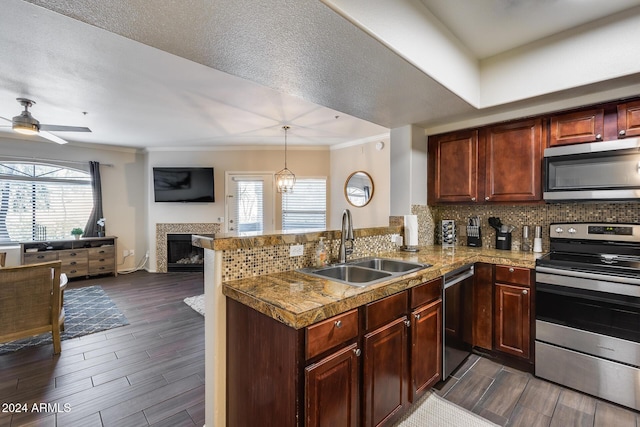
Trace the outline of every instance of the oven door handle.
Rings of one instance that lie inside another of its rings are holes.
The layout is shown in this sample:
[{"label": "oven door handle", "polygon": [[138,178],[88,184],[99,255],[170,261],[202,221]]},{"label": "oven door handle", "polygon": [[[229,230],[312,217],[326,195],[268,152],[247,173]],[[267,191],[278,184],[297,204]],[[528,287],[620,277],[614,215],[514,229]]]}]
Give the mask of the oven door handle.
[{"label": "oven door handle", "polygon": [[538,266],[534,269],[538,272],[554,274],[573,277],[604,281],[607,282],[615,282],[625,284],[640,285],[640,279],[636,279],[631,277],[626,277],[611,275],[592,273],[581,271],[569,270],[553,268],[541,266]]},{"label": "oven door handle", "polygon": [[[608,281],[596,280],[589,278],[545,273],[541,272],[539,268],[536,268],[536,283],[543,283],[548,285],[552,285],[599,292],[636,297],[640,297],[640,286],[629,284],[619,283]],[[604,276],[602,275],[592,275],[595,276]]]}]

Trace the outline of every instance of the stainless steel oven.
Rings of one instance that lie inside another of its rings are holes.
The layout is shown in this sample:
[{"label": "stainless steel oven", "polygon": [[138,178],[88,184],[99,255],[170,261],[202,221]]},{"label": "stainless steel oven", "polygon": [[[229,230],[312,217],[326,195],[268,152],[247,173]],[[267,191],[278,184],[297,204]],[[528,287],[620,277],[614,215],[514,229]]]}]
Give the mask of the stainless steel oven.
[{"label": "stainless steel oven", "polygon": [[547,201],[594,200],[627,200],[640,198],[640,138],[631,138],[614,141],[601,142],[553,147],[545,149],[544,155],[545,181],[543,197]]},{"label": "stainless steel oven", "polygon": [[536,298],[535,375],[640,411],[640,224],[576,224],[551,224],[551,252],[536,261]]}]

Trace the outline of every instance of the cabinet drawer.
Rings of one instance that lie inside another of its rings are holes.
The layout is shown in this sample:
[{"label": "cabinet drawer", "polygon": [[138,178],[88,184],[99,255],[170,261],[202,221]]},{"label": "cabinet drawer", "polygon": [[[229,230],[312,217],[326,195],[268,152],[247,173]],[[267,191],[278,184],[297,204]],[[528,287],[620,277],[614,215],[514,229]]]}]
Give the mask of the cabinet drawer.
[{"label": "cabinet drawer", "polygon": [[408,306],[408,292],[404,291],[390,296],[375,302],[367,304],[366,309],[366,330],[370,331],[394,320],[406,314]]},{"label": "cabinet drawer", "polygon": [[531,282],[531,269],[506,266],[495,266],[495,282],[503,282],[517,284],[526,286],[530,286]]},{"label": "cabinet drawer", "polygon": [[45,262],[58,260],[58,254],[55,252],[37,252],[33,253],[24,253],[24,264],[29,264]]},{"label": "cabinet drawer", "polygon": [[442,294],[441,286],[442,282],[441,277],[427,282],[426,282],[410,289],[410,294],[411,308],[414,309],[420,306],[437,300],[441,298]]},{"label": "cabinet drawer", "polygon": [[61,271],[65,273],[69,278],[73,277],[84,276],[88,275],[88,264],[86,260],[70,261],[65,263],[63,262],[61,266]]},{"label": "cabinet drawer", "polygon": [[102,258],[95,260],[89,260],[89,274],[99,274],[112,273],[115,271],[114,258],[112,257],[110,258]]},{"label": "cabinet drawer", "polygon": [[87,249],[79,249],[77,250],[66,250],[60,251],[58,255],[64,266],[64,262],[78,261],[83,260],[86,264],[87,258]]},{"label": "cabinet drawer", "polygon": [[88,249],[89,256],[89,260],[98,260],[110,258],[112,263],[115,255],[115,248],[112,246],[102,247],[92,248]]},{"label": "cabinet drawer", "polygon": [[358,336],[358,311],[355,309],[348,312],[335,316],[331,318],[310,326],[306,328],[306,345],[305,350],[307,359],[314,357],[338,345],[354,338]]}]

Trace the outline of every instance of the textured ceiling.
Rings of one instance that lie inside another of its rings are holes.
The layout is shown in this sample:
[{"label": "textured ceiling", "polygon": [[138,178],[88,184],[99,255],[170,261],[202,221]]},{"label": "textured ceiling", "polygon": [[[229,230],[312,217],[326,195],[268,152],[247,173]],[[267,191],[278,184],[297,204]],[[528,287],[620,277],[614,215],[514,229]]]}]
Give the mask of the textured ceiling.
[{"label": "textured ceiling", "polygon": [[[426,127],[491,116],[501,117],[549,107],[560,99],[611,90],[635,83],[638,77],[622,77],[512,103],[479,110],[376,39],[317,0],[180,0],[112,0],[104,3],[93,0],[4,0],[0,27],[0,93],[0,116],[11,117],[20,111],[15,96],[32,96],[38,103],[32,112],[41,122],[91,127],[93,134],[61,134],[69,140],[136,147],[201,146],[241,144],[279,144],[282,140],[282,124],[291,124],[290,142],[294,145],[329,145],[381,137],[388,129],[415,123]],[[500,14],[475,13],[464,0],[402,0],[416,7],[428,7],[445,23],[438,26],[467,43],[479,58],[495,52],[496,36],[523,43],[544,35],[531,28],[554,32],[579,24],[573,17],[550,27],[532,19],[515,27],[504,24],[508,33],[486,30],[503,26]],[[640,0],[612,0],[607,7],[595,7],[600,15],[589,15],[581,21],[606,16]],[[540,6],[541,16],[553,15],[557,5],[571,3],[576,0],[527,1]],[[477,0],[484,3],[517,5],[521,0]],[[403,21],[389,15],[388,25],[403,25]],[[596,0],[581,0],[581,4],[601,4]],[[463,34],[460,27],[475,31]]]}]

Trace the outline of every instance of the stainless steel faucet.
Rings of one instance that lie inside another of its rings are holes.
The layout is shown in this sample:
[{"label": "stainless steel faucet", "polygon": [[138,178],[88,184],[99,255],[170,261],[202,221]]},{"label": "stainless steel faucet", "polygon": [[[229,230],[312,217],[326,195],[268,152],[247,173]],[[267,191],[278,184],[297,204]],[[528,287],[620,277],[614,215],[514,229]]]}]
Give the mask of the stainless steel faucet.
[{"label": "stainless steel faucet", "polygon": [[[353,253],[354,241],[352,218],[349,209],[345,209],[342,215],[341,234],[341,238],[339,250],[339,262],[342,263],[346,262],[347,256]],[[349,247],[347,247],[347,243],[350,243]]]}]

